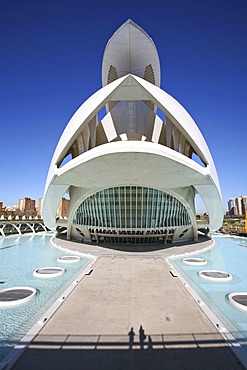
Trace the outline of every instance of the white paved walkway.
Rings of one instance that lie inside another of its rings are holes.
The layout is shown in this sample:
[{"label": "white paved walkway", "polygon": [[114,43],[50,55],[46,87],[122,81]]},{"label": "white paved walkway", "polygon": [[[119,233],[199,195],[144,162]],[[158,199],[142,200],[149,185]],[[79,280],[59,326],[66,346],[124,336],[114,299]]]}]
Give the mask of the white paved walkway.
[{"label": "white paved walkway", "polygon": [[38,370],[61,369],[159,369],[239,369],[243,368],[215,328],[185,289],[178,279],[171,276],[167,263],[161,258],[143,258],[131,256],[120,258],[116,255],[112,257],[101,257],[94,266],[91,274],[84,277],[75,289],[58,310],[46,324],[13,368],[17,370],[32,369]]}]

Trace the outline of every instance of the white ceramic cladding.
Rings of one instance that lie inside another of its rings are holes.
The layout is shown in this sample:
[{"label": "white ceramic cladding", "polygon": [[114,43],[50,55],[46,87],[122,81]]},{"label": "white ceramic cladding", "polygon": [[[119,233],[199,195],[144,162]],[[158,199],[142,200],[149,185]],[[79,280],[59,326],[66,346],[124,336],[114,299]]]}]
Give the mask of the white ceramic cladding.
[{"label": "white ceramic cladding", "polygon": [[[57,208],[61,199],[67,191],[70,196],[70,209],[67,223],[68,237],[78,237],[78,227],[86,236],[86,240],[90,240],[89,232],[81,225],[73,225],[73,217],[80,204],[89,196],[104,189],[123,186],[138,186],[157,189],[178,199],[186,208],[191,220],[190,229],[183,238],[197,239],[197,228],[208,227],[212,232],[220,227],[223,219],[223,208],[219,183],[214,163],[207,145],[198,127],[186,110],[172,97],[160,88],[160,65],[157,50],[151,38],[137,25],[129,19],[114,34],[108,42],[104,54],[102,66],[102,78],[103,86],[84,102],[72,117],[62,134],[54,153],[47,178],[43,203],[43,216],[46,226],[52,229],[57,227],[56,216]],[[197,193],[201,196],[209,216],[209,221],[199,225],[196,220],[194,200]],[[181,232],[175,230],[171,241],[176,241]],[[99,121],[98,114],[104,107],[106,109],[103,118]],[[65,164],[65,157],[70,159]]]}]

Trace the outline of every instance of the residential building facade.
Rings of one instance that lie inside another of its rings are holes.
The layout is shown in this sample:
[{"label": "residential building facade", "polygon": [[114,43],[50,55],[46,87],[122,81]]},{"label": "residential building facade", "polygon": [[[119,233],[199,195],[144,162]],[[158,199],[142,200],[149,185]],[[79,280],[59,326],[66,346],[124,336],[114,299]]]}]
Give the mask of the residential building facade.
[{"label": "residential building facade", "polygon": [[67,218],[69,214],[70,200],[65,198],[62,198],[59,204],[57,211],[57,217]]},{"label": "residential building facade", "polygon": [[30,198],[22,198],[24,199],[19,199],[18,202],[18,206],[17,208],[22,211],[24,212],[27,211],[35,211],[35,200],[33,200]]},{"label": "residential building facade", "polygon": [[234,198],[230,198],[228,201],[228,207],[229,215],[232,216],[244,216],[246,215],[247,207],[247,196],[241,196]]}]

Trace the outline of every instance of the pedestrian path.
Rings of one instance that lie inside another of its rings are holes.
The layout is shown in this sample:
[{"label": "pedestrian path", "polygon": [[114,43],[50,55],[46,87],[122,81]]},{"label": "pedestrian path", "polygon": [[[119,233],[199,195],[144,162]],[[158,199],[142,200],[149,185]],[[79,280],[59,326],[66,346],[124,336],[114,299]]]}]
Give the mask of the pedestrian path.
[{"label": "pedestrian path", "polygon": [[214,326],[192,298],[178,279],[170,274],[169,267],[164,259],[151,256],[147,258],[127,257],[120,258],[105,256],[102,250],[101,256],[93,267],[91,274],[84,277],[69,296],[42,329],[14,366],[14,370],[39,369],[111,369],[214,369],[244,369]]}]

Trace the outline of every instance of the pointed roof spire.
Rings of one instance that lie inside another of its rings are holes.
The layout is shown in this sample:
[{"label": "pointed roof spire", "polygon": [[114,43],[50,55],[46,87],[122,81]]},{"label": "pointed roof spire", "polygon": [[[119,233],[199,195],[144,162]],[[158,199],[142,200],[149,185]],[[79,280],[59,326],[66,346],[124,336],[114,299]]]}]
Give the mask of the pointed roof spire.
[{"label": "pointed roof spire", "polygon": [[150,36],[138,25],[133,20],[129,19],[123,25],[118,28],[108,42],[105,49],[102,65],[102,82],[103,86],[122,76],[129,74],[134,74],[151,82],[160,87],[160,64],[157,50]]}]

